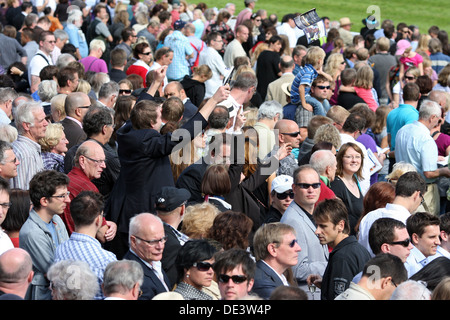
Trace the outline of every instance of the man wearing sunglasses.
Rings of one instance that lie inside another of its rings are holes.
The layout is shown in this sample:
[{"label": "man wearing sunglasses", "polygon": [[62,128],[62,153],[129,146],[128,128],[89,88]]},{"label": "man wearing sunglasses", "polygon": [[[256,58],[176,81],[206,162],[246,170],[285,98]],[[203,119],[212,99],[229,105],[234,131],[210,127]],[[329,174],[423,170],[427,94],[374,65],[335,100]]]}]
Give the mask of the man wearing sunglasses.
[{"label": "man wearing sunglasses", "polygon": [[266,223],[279,222],[282,216],[291,203],[294,197],[294,194],[292,190],[293,178],[287,175],[279,175],[272,181],[271,188],[271,197],[272,203],[267,214]]},{"label": "man wearing sunglasses", "polygon": [[255,269],[255,263],[246,250],[236,248],[232,248],[218,255],[215,263],[213,267],[218,279],[218,285],[222,300],[239,300],[248,296],[252,289],[254,283]]},{"label": "man wearing sunglasses", "polygon": [[[278,144],[280,147],[284,145],[289,145],[294,149],[298,150],[302,141],[298,124],[295,121],[287,119],[283,119],[277,121],[274,127],[275,131],[278,130]],[[294,170],[298,167],[298,162],[295,155],[291,152],[290,154],[281,160],[280,159],[277,175],[288,175],[292,177]]]},{"label": "man wearing sunglasses", "polygon": [[294,182],[292,186],[294,194],[294,200],[290,205],[281,218],[280,222],[290,225],[294,228],[298,237],[298,242],[302,250],[299,254],[297,265],[292,268],[295,277],[299,285],[305,292],[309,292],[306,280],[310,274],[318,274],[322,276],[327,265],[329,253],[327,245],[322,245],[315,233],[317,227],[313,215],[315,205],[319,198],[321,187],[319,174],[311,165],[303,165],[296,169],[293,176]]},{"label": "man wearing sunglasses", "polygon": [[406,224],[406,220],[416,211],[423,201],[423,194],[425,194],[427,186],[421,175],[416,172],[408,172],[399,177],[395,187],[395,197],[392,203],[388,203],[384,208],[377,209],[366,214],[362,219],[359,226],[359,236],[358,240],[373,256],[373,253],[369,244],[369,233],[374,222],[381,218],[392,218],[402,222],[404,224]]}]

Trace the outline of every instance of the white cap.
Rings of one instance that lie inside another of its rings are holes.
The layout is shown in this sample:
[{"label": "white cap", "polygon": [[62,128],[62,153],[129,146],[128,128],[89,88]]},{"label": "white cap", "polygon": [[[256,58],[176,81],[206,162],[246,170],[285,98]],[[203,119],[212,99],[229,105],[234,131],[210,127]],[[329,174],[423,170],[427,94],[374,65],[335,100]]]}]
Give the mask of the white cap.
[{"label": "white cap", "polygon": [[272,182],[271,187],[271,191],[275,191],[274,190],[278,193],[283,193],[287,191],[292,189],[293,182],[293,178],[291,176],[285,175],[278,175]]}]

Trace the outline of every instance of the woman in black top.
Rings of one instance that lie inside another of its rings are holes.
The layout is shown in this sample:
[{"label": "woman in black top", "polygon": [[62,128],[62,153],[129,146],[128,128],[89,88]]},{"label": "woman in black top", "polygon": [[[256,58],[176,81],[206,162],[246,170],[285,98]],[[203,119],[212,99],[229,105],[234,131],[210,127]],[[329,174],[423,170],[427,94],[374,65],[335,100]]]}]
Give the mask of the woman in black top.
[{"label": "woman in black top", "polygon": [[269,49],[262,52],[259,56],[256,63],[256,73],[258,81],[257,91],[261,96],[264,100],[266,96],[267,90],[268,85],[273,81],[277,79],[281,76],[281,72],[279,68],[280,58],[280,51],[282,47],[283,42],[280,36],[276,35],[271,37],[269,41]]},{"label": "woman in black top", "polygon": [[341,146],[340,150],[336,156],[337,160],[337,167],[335,180],[331,184],[330,186],[335,195],[343,201],[347,208],[349,216],[351,235],[355,235],[355,227],[363,210],[363,196],[360,189],[358,179],[362,179],[363,157],[363,153],[360,147],[354,143],[350,142]]}]

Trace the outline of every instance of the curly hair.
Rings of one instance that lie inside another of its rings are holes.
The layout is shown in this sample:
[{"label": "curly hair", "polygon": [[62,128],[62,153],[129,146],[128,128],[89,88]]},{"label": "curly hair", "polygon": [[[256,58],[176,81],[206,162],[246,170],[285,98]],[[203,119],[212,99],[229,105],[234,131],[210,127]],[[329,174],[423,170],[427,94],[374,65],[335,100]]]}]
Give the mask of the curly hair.
[{"label": "curly hair", "polygon": [[231,211],[220,212],[215,218],[212,226],[208,232],[207,238],[215,240],[221,243],[224,250],[235,248],[247,249],[249,242],[249,235],[254,222],[251,219],[243,213],[229,210]]}]

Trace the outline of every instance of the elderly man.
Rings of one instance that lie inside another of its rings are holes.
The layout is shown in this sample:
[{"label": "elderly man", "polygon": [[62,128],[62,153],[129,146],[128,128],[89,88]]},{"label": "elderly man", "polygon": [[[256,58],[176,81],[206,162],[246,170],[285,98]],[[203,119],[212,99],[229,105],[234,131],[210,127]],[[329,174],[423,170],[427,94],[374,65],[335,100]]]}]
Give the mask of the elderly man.
[{"label": "elderly man", "polygon": [[112,81],[106,83],[101,86],[98,95],[98,101],[102,106],[107,107],[113,110],[117,99],[119,95],[119,86],[116,82]]},{"label": "elderly man", "polygon": [[222,300],[240,300],[248,296],[252,289],[254,283],[255,271],[255,263],[246,250],[236,248],[232,248],[217,255],[216,261],[213,267],[218,279],[218,284],[221,297]]},{"label": "elderly man", "polygon": [[262,298],[269,299],[274,289],[280,286],[291,286],[284,275],[284,272],[297,264],[298,258],[298,254],[301,250],[296,238],[296,234],[294,228],[290,225],[279,223],[270,223],[262,226],[256,232],[253,240],[254,252],[256,260],[256,271],[252,291]]},{"label": "elderly man", "polygon": [[22,300],[24,299],[29,286],[33,278],[34,273],[32,269],[32,260],[28,252],[20,248],[13,248],[0,255],[0,300]]},{"label": "elderly man", "polygon": [[344,17],[339,20],[340,27],[338,29],[340,37],[343,39],[345,46],[351,46],[353,43],[353,36],[350,30],[353,24],[349,18],[348,17]]},{"label": "elderly man", "polygon": [[13,102],[18,96],[15,90],[11,88],[0,88],[0,124],[10,124],[11,122],[12,110],[12,106]]},{"label": "elderly man", "polygon": [[[66,260],[80,260],[88,263],[92,271],[96,274],[100,288],[103,281],[104,272],[106,267],[109,263],[117,260],[114,254],[102,248],[101,244],[95,237],[102,227],[104,219],[103,216],[103,197],[98,192],[90,191],[82,191],[71,201],[70,208],[70,212],[74,226],[74,230],[67,241],[57,247],[55,253],[55,262]],[[102,299],[105,297],[100,290],[96,295],[96,299]]]},{"label": "elderly man", "polygon": [[74,92],[67,95],[64,106],[66,114],[66,118],[65,118],[60,122],[63,126],[66,137],[69,142],[67,146],[68,149],[86,140],[86,133],[83,131],[82,124],[83,119],[87,112],[91,104],[89,96],[84,93],[80,92]]},{"label": "elderly man", "polygon": [[337,163],[336,158],[332,151],[328,150],[318,150],[312,154],[309,162],[312,167],[319,173],[320,177],[321,189],[319,198],[318,202],[325,199],[332,199],[336,197],[334,193],[330,188],[330,183],[334,180],[337,168]]},{"label": "elderly man", "polygon": [[12,143],[14,152],[18,160],[22,165],[17,168],[17,176],[11,180],[11,187],[27,190],[31,179],[36,173],[44,169],[43,162],[41,155],[41,147],[38,142],[40,138],[44,138],[48,123],[46,119],[46,115],[43,108],[39,102],[27,102],[17,107],[15,114],[15,120],[19,135],[17,140]]},{"label": "elderly man", "polygon": [[118,261],[110,262],[105,269],[102,287],[103,292],[106,297],[105,300],[137,300],[139,296],[141,287],[143,283],[144,277],[143,270],[141,266],[138,262],[129,260],[120,260]]},{"label": "elderly man", "polygon": [[68,239],[68,234],[60,215],[62,215],[66,206],[70,203],[69,194],[67,187],[69,183],[69,178],[63,173],[52,170],[45,170],[36,174],[30,182],[30,198],[33,205],[28,218],[25,222],[20,230],[19,237],[19,246],[30,254],[33,262],[34,277],[26,298],[33,300],[51,300],[51,295],[50,284],[46,276],[48,269],[54,261],[54,255],[56,247]]},{"label": "elderly man", "polygon": [[129,236],[129,251],[124,255],[124,260],[131,260],[136,261],[140,264],[144,271],[144,281],[141,287],[142,294],[138,300],[150,300],[159,293],[171,291],[172,285],[162,267],[161,261],[167,237],[164,230],[163,223],[160,218],[153,214],[149,213],[141,213],[130,219]]},{"label": "elderly man", "polygon": [[175,284],[177,281],[177,271],[175,261],[179,250],[189,238],[178,230],[178,229],[185,213],[186,204],[191,195],[189,191],[185,189],[172,187],[163,187],[161,191],[157,196],[156,209],[157,216],[163,221],[165,233],[167,237],[167,240],[161,261],[163,269],[166,273],[171,283]]},{"label": "elderly man", "polygon": [[36,53],[31,59],[29,63],[28,72],[28,80],[30,84],[30,88],[31,94],[38,90],[38,86],[41,80],[39,76],[40,71],[47,65],[53,65],[52,57],[51,54],[54,49],[56,41],[54,36],[52,32],[48,31],[43,31],[39,36],[39,49]]},{"label": "elderly man", "polygon": [[448,167],[437,168],[437,164],[438,152],[436,143],[430,134],[430,130],[437,126],[442,119],[444,112],[442,108],[434,101],[428,100],[423,102],[420,108],[418,120],[404,126],[398,131],[395,141],[395,157],[397,162],[404,161],[413,164],[417,171],[424,177],[427,184],[427,190],[423,197],[429,212],[435,215],[439,215],[440,209],[440,200],[438,187],[436,182],[437,178],[443,176],[450,177],[450,171]]},{"label": "elderly man", "polygon": [[287,103],[286,93],[282,90],[282,83],[288,83],[292,84],[295,77],[293,72],[295,65],[292,56],[285,55],[280,58],[279,68],[282,74],[279,78],[273,81],[268,85],[267,90],[267,94],[264,100],[274,100],[278,102],[284,107]]},{"label": "elderly man", "polygon": [[15,154],[11,144],[5,141],[0,140],[0,176],[8,181],[13,178],[17,176],[17,168],[20,163]]},{"label": "elderly man", "polygon": [[[91,180],[100,178],[102,172],[105,168],[105,154],[101,145],[94,141],[89,140],[80,145],[75,155],[75,165],[68,174],[70,181],[68,188],[70,200],[73,200],[77,195],[83,191],[90,191],[99,192],[96,186],[91,181]],[[113,239],[117,228],[116,224],[112,222],[108,222],[103,218],[103,223],[96,235],[99,240],[104,243]],[[74,221],[72,218],[70,207],[69,206],[65,208],[62,218],[66,226],[69,235],[75,230]]]},{"label": "elderly man", "polygon": [[278,121],[282,119],[283,115],[283,109],[281,104],[276,101],[267,101],[262,104],[258,110],[257,115],[257,121],[254,126],[254,129],[257,131],[259,139],[259,145],[258,156],[260,159],[264,159],[271,152],[274,147],[276,143],[274,129],[275,125]]},{"label": "elderly man", "polygon": [[298,237],[297,239],[302,251],[299,253],[298,262],[292,269],[300,288],[309,293],[306,281],[309,274],[316,274],[323,275],[328,262],[329,251],[327,245],[322,245],[315,234],[316,226],[312,215],[320,194],[320,175],[309,165],[303,165],[296,169],[294,173],[294,182],[292,186],[294,194],[294,200],[282,216],[280,222],[290,225],[294,228]]}]

